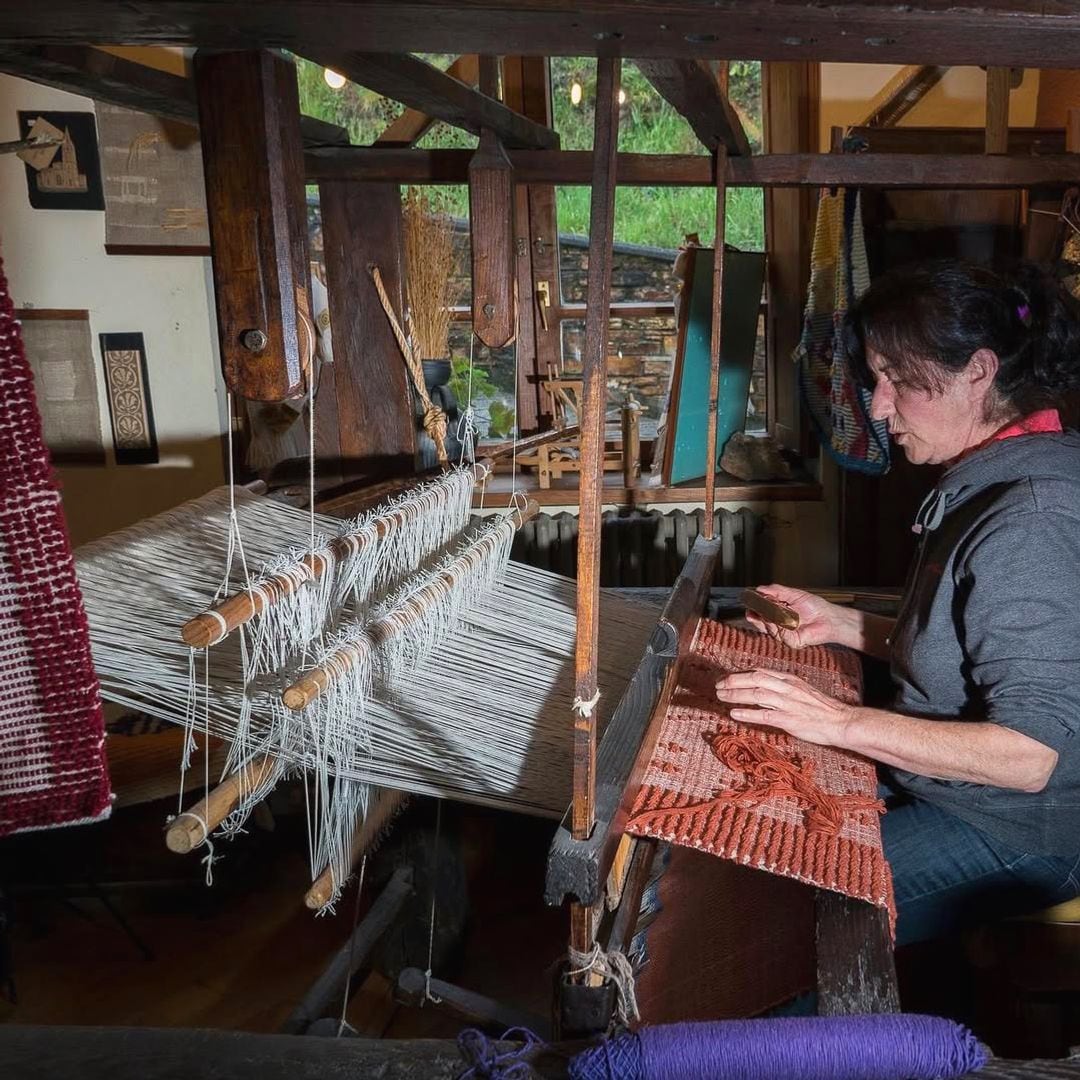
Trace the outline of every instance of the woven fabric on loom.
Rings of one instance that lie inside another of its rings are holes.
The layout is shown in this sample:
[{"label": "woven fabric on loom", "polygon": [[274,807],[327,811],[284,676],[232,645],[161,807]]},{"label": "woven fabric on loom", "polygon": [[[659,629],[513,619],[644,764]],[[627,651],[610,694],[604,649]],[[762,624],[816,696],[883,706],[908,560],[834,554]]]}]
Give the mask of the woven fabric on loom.
[{"label": "woven fabric on loom", "polygon": [[677,687],[662,723],[655,750],[632,810],[627,831],[698,849],[752,867],[842,893],[887,909],[894,921],[892,881],[882,848],[874,765],[852,754],[803,742],[779,731],[736,724],[715,695],[715,681],[725,673],[759,668],[795,673],[823,692],[852,704],[860,699],[861,675],[856,655],[819,646],[794,651],[768,637],[703,619],[693,648],[683,662]]},{"label": "woven fabric on loom", "polygon": [[0,263],[0,671],[5,691],[0,704],[0,834],[94,820],[107,816],[111,803],[104,748],[104,727],[97,679],[90,654],[88,626],[77,581],[59,495],[53,482],[35,398],[33,381],[3,269]]}]

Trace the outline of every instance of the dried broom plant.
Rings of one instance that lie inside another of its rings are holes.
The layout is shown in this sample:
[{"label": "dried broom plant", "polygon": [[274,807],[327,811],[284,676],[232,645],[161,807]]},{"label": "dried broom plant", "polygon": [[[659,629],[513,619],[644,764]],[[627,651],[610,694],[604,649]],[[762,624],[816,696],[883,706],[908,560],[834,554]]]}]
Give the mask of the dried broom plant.
[{"label": "dried broom plant", "polygon": [[452,305],[455,298],[452,294],[452,282],[456,262],[453,244],[453,226],[450,217],[434,199],[422,190],[410,187],[407,191],[403,203],[409,322],[409,333],[418,358],[429,359],[447,358],[450,354],[448,339]]}]

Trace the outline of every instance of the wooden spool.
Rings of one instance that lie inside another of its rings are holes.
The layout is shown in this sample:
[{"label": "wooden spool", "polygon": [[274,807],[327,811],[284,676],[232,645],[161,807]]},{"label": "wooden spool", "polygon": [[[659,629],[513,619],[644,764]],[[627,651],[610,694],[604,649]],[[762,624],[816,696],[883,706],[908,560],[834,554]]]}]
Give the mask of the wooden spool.
[{"label": "wooden spool", "polygon": [[255,789],[265,781],[274,763],[274,759],[267,754],[253,760],[225,780],[194,806],[177,816],[166,829],[166,847],[178,854],[186,854],[201,845],[207,838],[237,806],[243,793]]},{"label": "wooden spool", "polygon": [[[381,797],[372,811],[358,826],[351,839],[349,861],[350,873],[364,852],[376,842],[403,805],[406,796],[403,792],[392,789],[384,789]],[[307,908],[318,912],[329,903],[337,887],[332,867],[328,867],[313,883],[305,895],[304,901]]]}]

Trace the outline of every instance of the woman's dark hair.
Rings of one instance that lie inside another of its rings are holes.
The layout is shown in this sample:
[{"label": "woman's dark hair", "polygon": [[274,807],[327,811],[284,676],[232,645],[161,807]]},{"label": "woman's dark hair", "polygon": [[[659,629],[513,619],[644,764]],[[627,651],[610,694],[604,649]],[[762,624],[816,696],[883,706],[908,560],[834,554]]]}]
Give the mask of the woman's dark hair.
[{"label": "woman's dark hair", "polygon": [[1045,269],[1026,263],[1006,272],[955,260],[901,266],[879,277],[846,314],[843,329],[843,346],[854,377],[863,387],[872,388],[876,380],[866,360],[869,349],[885,358],[898,379],[931,393],[941,392],[950,377],[963,369],[980,347],[992,350],[1000,360],[995,385],[1001,407],[1024,413],[1059,403],[1064,393],[1080,387],[1080,306]]}]

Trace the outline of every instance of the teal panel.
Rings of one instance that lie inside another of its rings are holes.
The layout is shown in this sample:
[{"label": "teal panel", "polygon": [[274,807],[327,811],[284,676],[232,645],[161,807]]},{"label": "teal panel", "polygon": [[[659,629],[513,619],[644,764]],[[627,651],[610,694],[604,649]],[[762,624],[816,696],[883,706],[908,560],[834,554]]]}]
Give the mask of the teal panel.
[{"label": "teal panel", "polygon": [[[717,462],[730,435],[744,429],[765,269],[765,253],[743,252],[728,248],[725,253],[723,298],[721,317],[721,372],[718,415]],[[678,410],[674,426],[671,478],[673,484],[704,477],[707,437],[714,250],[702,248],[695,252]]]}]

